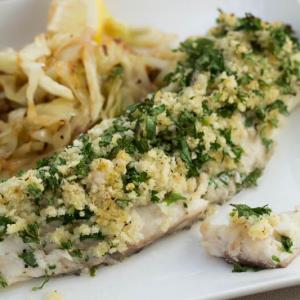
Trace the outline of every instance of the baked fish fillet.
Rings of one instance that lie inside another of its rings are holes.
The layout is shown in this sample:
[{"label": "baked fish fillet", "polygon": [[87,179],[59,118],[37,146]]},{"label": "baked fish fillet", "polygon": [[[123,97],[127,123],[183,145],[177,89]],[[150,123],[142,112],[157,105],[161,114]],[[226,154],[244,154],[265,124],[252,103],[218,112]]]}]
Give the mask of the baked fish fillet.
[{"label": "baked fish fillet", "polygon": [[202,243],[207,252],[211,255],[224,258],[226,261],[240,267],[233,269],[236,271],[243,271],[245,266],[251,266],[263,268],[273,268],[286,267],[295,257],[299,255],[300,247],[300,237],[299,233],[300,227],[300,210],[295,210],[294,212],[275,214],[267,206],[252,208],[243,204],[237,204],[230,214],[226,221],[220,221],[216,214],[205,220],[201,225]]},{"label": "baked fish fillet", "polygon": [[141,103],[129,107],[126,113],[118,118],[104,121],[79,138],[70,146],[60,153],[39,162],[37,168],[0,183],[0,270],[2,286],[40,276],[50,276],[72,272],[104,263],[110,263],[138,250],[170,232],[188,225],[203,215],[210,202],[223,202],[240,190],[254,185],[271,153],[275,133],[282,120],[297,103],[300,73],[300,58],[299,45],[289,27],[278,23],[269,24],[249,14],[242,18],[221,13],[217,25],[207,36],[189,39],[182,43],[178,49],[182,56],[175,71],[167,76],[167,86],[148,97]]}]

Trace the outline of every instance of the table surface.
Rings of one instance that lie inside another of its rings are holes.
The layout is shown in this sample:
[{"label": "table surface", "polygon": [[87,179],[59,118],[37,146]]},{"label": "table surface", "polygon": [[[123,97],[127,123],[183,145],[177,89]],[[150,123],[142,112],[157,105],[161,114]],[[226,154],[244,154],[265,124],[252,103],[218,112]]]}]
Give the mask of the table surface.
[{"label": "table surface", "polygon": [[235,298],[235,300],[299,300],[300,298],[300,286],[296,286],[294,287],[290,287],[286,288],[258,294],[254,295],[251,295],[244,297]]}]

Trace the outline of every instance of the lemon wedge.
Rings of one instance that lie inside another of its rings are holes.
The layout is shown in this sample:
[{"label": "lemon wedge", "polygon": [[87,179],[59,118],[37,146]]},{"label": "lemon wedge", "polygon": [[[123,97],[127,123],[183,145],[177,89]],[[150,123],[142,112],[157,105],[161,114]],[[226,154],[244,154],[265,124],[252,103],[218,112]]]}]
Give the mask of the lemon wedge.
[{"label": "lemon wedge", "polygon": [[103,25],[103,32],[107,35],[116,38],[120,38],[120,37],[126,40],[130,37],[131,33],[131,32],[130,28],[121,23],[117,21],[112,17],[111,16],[107,16],[105,21]]},{"label": "lemon wedge", "polygon": [[110,17],[103,0],[52,0],[49,13],[49,19],[47,28],[48,32],[55,33],[66,33],[74,35],[79,35],[88,29],[92,30],[94,32],[95,38],[98,42],[101,40],[104,30],[104,25],[106,21]]}]

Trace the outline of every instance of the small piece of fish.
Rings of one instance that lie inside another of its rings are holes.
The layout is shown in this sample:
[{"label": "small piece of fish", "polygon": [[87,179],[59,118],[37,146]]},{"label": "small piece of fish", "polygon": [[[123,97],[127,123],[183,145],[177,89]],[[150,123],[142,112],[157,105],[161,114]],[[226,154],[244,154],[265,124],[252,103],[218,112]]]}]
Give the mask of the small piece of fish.
[{"label": "small piece of fish", "polygon": [[251,224],[247,224],[247,222],[233,222],[230,217],[222,222],[220,217],[217,213],[208,218],[201,224],[202,244],[208,254],[218,257],[222,257],[228,262],[232,264],[238,264],[245,266],[264,268],[279,268],[288,266],[293,259],[299,255],[300,251],[300,210],[295,210],[294,212],[280,213],[271,215],[271,222],[266,221],[267,216],[263,216]]}]

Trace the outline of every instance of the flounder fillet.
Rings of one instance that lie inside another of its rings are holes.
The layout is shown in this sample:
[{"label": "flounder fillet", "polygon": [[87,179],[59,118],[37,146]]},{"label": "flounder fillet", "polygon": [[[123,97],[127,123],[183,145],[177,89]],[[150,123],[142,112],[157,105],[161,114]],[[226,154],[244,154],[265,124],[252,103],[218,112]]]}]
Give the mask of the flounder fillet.
[{"label": "flounder fillet", "polygon": [[[299,45],[288,26],[267,23],[251,15],[241,18],[221,13],[217,24],[206,37],[190,38],[179,46],[182,57],[175,71],[167,76],[167,86],[146,98],[143,102],[129,107],[126,113],[118,118],[104,121],[79,138],[70,146],[60,153],[39,162],[36,169],[30,170],[19,176],[13,177],[0,184],[0,281],[2,286],[40,276],[50,276],[77,271],[92,266],[111,263],[142,248],[168,233],[189,225],[202,216],[210,203],[223,202],[240,190],[254,185],[272,152],[274,135],[285,117],[298,102],[300,59]],[[210,227],[203,229],[208,235]]]}]

